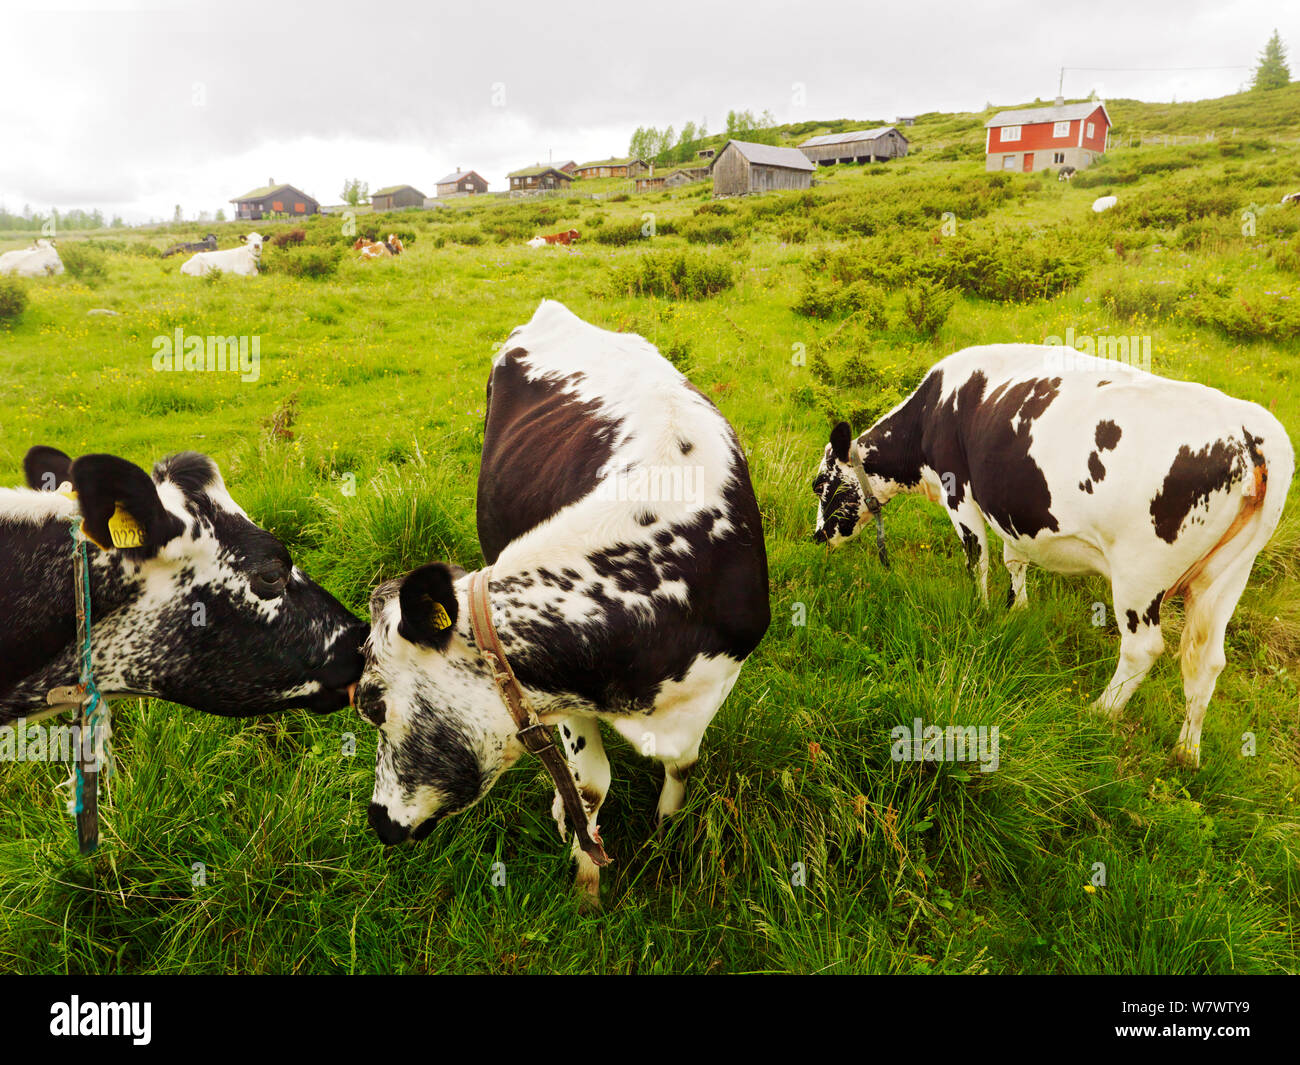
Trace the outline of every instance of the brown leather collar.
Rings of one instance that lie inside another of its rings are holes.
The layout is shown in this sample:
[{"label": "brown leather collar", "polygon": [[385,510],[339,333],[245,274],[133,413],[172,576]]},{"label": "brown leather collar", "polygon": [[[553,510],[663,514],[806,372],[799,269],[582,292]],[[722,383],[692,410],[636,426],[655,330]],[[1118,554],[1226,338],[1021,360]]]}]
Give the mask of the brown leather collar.
[{"label": "brown leather collar", "polygon": [[556,745],[553,730],[539,720],[515,676],[502,647],[491,618],[490,591],[491,566],[470,574],[468,599],[471,628],[478,648],[491,669],[501,697],[518,728],[517,736],[523,746],[540,759],[553,780],[564,807],[567,819],[576,834],[580,846],[596,866],[607,865],[610,859],[604,850],[598,831],[594,837],[588,832],[588,814],[562,751]]}]

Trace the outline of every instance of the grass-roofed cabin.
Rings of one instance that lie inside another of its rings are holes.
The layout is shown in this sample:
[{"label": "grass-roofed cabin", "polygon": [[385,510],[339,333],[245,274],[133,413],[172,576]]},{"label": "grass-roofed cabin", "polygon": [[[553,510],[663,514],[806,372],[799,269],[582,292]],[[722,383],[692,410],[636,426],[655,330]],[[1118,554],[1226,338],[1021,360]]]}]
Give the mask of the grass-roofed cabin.
[{"label": "grass-roofed cabin", "polygon": [[255,220],[274,215],[305,216],[318,213],[320,209],[319,201],[290,185],[271,183],[264,187],[253,190],[231,200],[236,207],[235,219],[240,220]]},{"label": "grass-roofed cabin", "polygon": [[410,185],[398,185],[384,188],[371,194],[371,202],[372,208],[375,212],[414,207],[422,207],[426,198],[424,193]]},{"label": "grass-roofed cabin", "polygon": [[570,187],[572,180],[570,175],[553,166],[536,165],[512,172],[508,175],[510,191],[538,191],[566,189]]}]

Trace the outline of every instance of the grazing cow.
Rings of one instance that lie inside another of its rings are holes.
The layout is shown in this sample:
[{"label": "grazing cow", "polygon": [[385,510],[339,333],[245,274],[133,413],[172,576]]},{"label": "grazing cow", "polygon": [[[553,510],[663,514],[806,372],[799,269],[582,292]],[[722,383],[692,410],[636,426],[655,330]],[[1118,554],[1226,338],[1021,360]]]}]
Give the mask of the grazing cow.
[{"label": "grazing cow", "polygon": [[1101,213],[1116,206],[1118,201],[1117,196],[1113,195],[1096,198],[1091,207],[1093,213]]},{"label": "grazing cow", "polygon": [[41,238],[34,241],[30,247],[0,254],[0,275],[11,274],[23,277],[51,276],[64,273],[64,268],[56,250],[54,240]]},{"label": "grazing cow", "polygon": [[210,232],[203,240],[192,242],[178,242],[162,253],[162,257],[168,257],[179,252],[193,252],[216,251],[218,247],[217,237]]},{"label": "grazing cow", "polygon": [[549,235],[545,235],[541,238],[548,244],[556,244],[569,245],[575,242],[579,239],[579,232],[575,229],[569,229],[571,230]]},{"label": "grazing cow", "polygon": [[1281,205],[1291,204],[1300,205],[1300,192],[1294,192],[1283,196],[1280,202]]},{"label": "grazing cow", "polygon": [[150,476],[132,463],[111,455],[85,455],[74,461],[55,448],[37,447],[27,453],[25,471],[31,489],[0,489],[0,609],[7,620],[0,632],[0,723],[51,714],[50,692],[77,683],[80,652],[73,587],[73,522],[79,515],[88,544],[92,658],[98,686],[107,698],[132,695],[165,699],[216,715],[240,717],[297,707],[324,713],[344,708],[361,673],[366,626],[295,567],[280,541],[255,525],[229,495],[214,462],[190,451],[160,461]]},{"label": "grazing cow", "polygon": [[1190,766],[1198,766],[1202,721],[1224,661],[1223,636],[1258,554],[1278,524],[1294,466],[1293,448],[1281,424],[1266,409],[1197,384],[1168,380],[1125,365],[1058,346],[1000,345],[964,349],[936,364],[915,392],[854,441],[847,423],[836,425],[813,487],[820,500],[815,539],[835,546],[853,536],[861,523],[898,493],[918,493],[945,506],[987,598],[987,524],[1003,538],[1013,606],[1026,605],[1025,570],[1030,562],[1061,574],[1098,573],[1109,579],[1121,640],[1118,668],[1094,707],[1115,718],[1164,648],[1160,610],[1165,599],[1183,595],[1185,615],[1180,654],[1188,710],[1174,755]]},{"label": "grazing cow", "polygon": [[215,271],[243,276],[256,276],[264,241],[262,236],[254,232],[240,238],[244,246],[223,250],[197,253],[182,265],[181,273],[192,276],[202,276]]},{"label": "grazing cow", "polygon": [[1077,172],[1074,166],[1062,166],[1058,172],[1058,181],[1071,181]]},{"label": "grazing cow", "polygon": [[[515,330],[491,369],[477,507],[478,533],[490,569],[471,576],[438,562],[378,587],[371,601],[373,625],[356,706],[381,732],[370,823],[386,843],[427,836],[437,820],[475,805],[524,749],[476,635],[469,595],[474,582],[488,581],[491,620],[514,674],[543,723],[561,727],[566,758],[588,812],[586,832],[598,842],[597,818],[612,779],[597,724],[601,719],[666,768],[657,810],[661,820],[681,808],[686,776],[697,760],[701,738],[769,624],[767,565],[760,517],[743,452],[733,430],[717,409],[644,338],[596,329],[556,302],[544,301],[528,324]],[[598,900],[598,867],[575,839],[578,885],[588,901]],[[563,803],[558,789],[553,812],[564,833]]]}]

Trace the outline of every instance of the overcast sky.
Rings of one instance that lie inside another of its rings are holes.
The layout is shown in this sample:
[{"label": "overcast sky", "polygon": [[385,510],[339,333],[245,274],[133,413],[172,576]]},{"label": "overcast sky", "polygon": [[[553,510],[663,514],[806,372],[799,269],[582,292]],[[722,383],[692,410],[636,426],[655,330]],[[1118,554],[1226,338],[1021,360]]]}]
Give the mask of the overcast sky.
[{"label": "overcast sky", "polygon": [[[374,188],[409,182],[432,196],[437,178],[458,167],[477,170],[498,190],[509,170],[537,162],[592,159],[625,152],[635,127],[706,122],[711,133],[723,129],[728,109],[770,110],[782,122],[837,118],[881,120],[932,110],[968,111],[1055,96],[1059,68],[1251,67],[1275,25],[1300,62],[1300,4],[1275,0],[1095,0],[1086,4],[1023,0],[977,7],[965,2],[846,0],[678,0],[520,3],[516,0],[290,4],[195,0],[128,2],[0,0],[0,207],[99,209],[135,221],[230,208],[230,198],[273,179],[293,184],[326,204],[339,203],[344,179],[357,176]],[[1065,94],[1181,101],[1230,94],[1247,82],[1251,69],[1138,70],[1066,70]]]}]

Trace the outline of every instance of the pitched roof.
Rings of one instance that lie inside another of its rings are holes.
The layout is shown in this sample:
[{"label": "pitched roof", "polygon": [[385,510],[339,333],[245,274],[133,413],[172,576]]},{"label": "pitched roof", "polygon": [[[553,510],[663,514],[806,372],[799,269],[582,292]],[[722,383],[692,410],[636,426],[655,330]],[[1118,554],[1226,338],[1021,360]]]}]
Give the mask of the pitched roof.
[{"label": "pitched roof", "polygon": [[627,157],[621,158],[611,157],[607,159],[585,162],[579,165],[578,169],[585,169],[594,167],[609,166],[625,166],[634,163],[642,163],[644,166],[644,160]]},{"label": "pitched roof", "polygon": [[743,157],[753,164],[808,171],[817,169],[799,149],[757,144],[733,139],[728,141],[714,158],[714,165],[728,146],[734,145]]},{"label": "pitched roof", "polygon": [[875,139],[891,131],[898,132],[895,126],[884,126],[870,129],[823,135],[813,137],[800,144],[800,148],[856,142]]},{"label": "pitched roof", "polygon": [[1022,125],[1082,119],[1087,117],[1100,107],[1105,114],[1107,123],[1112,121],[1102,101],[1085,101],[1085,102],[1001,111],[992,116],[985,124],[986,128],[995,126]]},{"label": "pitched roof", "polygon": [[570,175],[551,165],[535,165],[511,172],[506,176],[514,177],[534,176],[553,171],[565,179],[569,179]]},{"label": "pitched roof", "polygon": [[383,196],[393,194],[402,190],[409,189],[420,194],[422,198],[424,195],[420,190],[408,184],[392,186],[377,190],[370,194],[372,199],[377,196]]},{"label": "pitched roof", "polygon": [[237,202],[261,199],[281,190],[289,189],[301,196],[306,200],[319,203],[314,198],[304,193],[300,190],[288,184],[276,184],[258,188],[232,199],[227,202]]},{"label": "pitched roof", "polygon": [[458,171],[447,175],[439,179],[436,183],[438,185],[456,183],[470,176],[478,177],[480,181],[485,180],[473,170],[469,171]]}]

